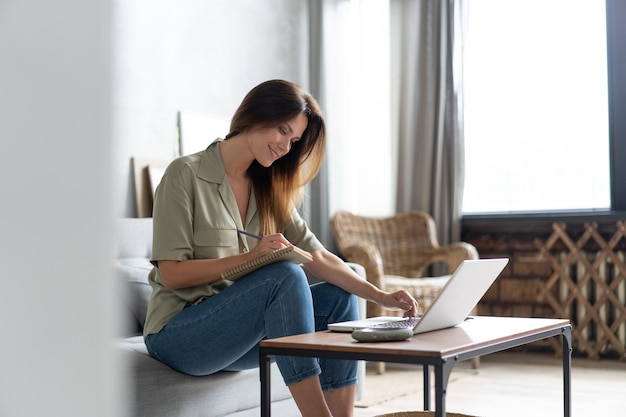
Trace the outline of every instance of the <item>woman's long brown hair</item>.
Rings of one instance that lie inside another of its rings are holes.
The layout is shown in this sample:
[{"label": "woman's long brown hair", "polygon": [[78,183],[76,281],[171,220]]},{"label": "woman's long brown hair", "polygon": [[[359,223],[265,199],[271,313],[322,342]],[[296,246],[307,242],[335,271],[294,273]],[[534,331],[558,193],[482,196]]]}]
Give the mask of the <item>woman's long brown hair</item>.
[{"label": "woman's long brown hair", "polygon": [[308,124],[299,141],[293,143],[289,152],[274,162],[269,168],[264,167],[255,160],[247,170],[255,193],[260,219],[262,235],[281,232],[290,219],[293,208],[301,205],[303,194],[303,187],[315,177],[319,171],[323,160],[326,143],[325,122],[320,107],[313,97],[296,84],[282,80],[270,80],[258,85],[248,93],[233,116],[227,139],[253,128],[262,127],[277,127],[302,113],[307,116]]}]

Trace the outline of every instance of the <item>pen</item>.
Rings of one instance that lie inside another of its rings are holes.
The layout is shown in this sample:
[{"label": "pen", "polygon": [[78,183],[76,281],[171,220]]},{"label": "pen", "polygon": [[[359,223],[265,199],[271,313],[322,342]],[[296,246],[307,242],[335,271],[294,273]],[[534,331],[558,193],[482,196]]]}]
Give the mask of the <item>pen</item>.
[{"label": "pen", "polygon": [[261,236],[250,233],[243,230],[239,230],[238,228],[237,232],[260,240],[263,238]]}]

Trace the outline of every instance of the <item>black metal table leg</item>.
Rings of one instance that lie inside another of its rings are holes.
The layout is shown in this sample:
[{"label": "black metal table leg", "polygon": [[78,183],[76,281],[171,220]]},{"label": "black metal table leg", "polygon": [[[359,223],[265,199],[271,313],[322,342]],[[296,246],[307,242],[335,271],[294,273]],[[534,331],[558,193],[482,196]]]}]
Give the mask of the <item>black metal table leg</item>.
[{"label": "black metal table leg", "polygon": [[448,360],[434,366],[435,370],[435,417],[446,417],[445,405],[447,390],[447,386],[450,375],[457,361],[455,360]]},{"label": "black metal table leg", "polygon": [[424,364],[423,367],[423,407],[425,411],[430,411],[430,398],[431,400],[430,391],[430,368],[428,364]]},{"label": "black metal table leg", "polygon": [[262,351],[260,353],[260,359],[259,368],[260,372],[261,392],[261,417],[271,417],[271,392],[270,388],[271,378],[271,368],[270,370],[271,362],[270,357]]},{"label": "black metal table leg", "polygon": [[572,330],[570,326],[563,329],[562,338],[563,371],[564,409],[564,417],[571,417],[571,366],[572,344]]}]

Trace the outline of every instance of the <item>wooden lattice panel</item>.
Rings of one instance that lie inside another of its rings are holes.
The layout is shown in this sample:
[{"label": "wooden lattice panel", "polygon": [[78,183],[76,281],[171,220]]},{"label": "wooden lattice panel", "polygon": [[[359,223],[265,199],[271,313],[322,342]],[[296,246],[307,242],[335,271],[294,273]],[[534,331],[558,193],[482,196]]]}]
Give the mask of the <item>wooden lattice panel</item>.
[{"label": "wooden lattice panel", "polygon": [[626,221],[617,221],[614,235],[607,241],[599,234],[597,223],[585,223],[584,233],[576,239],[567,234],[565,223],[553,223],[553,234],[544,242],[535,241],[539,251],[538,259],[549,261],[553,272],[538,296],[538,302],[548,304],[554,311],[556,317],[572,319],[573,329],[573,345],[575,349],[585,352],[589,358],[598,359],[603,352],[616,351],[622,360],[626,360],[626,304],[626,265],[624,261],[624,253],[616,249],[622,240],[626,240]]}]

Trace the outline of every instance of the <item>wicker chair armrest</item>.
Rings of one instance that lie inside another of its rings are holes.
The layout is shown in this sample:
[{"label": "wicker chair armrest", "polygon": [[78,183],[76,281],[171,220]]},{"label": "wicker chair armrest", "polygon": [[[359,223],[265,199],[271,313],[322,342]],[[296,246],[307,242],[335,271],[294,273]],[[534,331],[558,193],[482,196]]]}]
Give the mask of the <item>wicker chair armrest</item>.
[{"label": "wicker chair armrest", "polygon": [[446,264],[448,269],[448,273],[452,274],[464,260],[478,259],[479,257],[477,249],[471,244],[464,242],[455,242],[450,244],[434,248],[430,248],[426,250],[424,255],[427,255],[429,259],[427,264],[432,264],[438,262],[442,262]]},{"label": "wicker chair armrest", "polygon": [[364,243],[364,244],[353,245],[346,248],[341,252],[346,261],[356,263],[362,265],[366,271],[366,279],[377,287],[381,288],[382,282],[381,280],[384,274],[383,271],[383,264],[381,255],[378,249],[373,245]]}]

